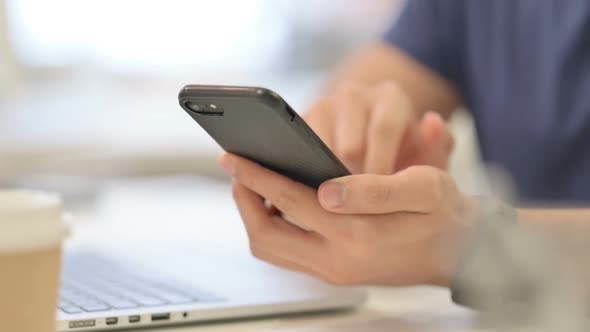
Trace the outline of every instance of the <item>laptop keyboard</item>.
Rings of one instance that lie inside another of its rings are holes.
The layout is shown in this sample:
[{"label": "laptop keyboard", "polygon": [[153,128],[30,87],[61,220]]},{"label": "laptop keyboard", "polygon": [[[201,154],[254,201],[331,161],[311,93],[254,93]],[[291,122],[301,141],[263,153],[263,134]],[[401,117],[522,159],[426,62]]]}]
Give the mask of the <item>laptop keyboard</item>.
[{"label": "laptop keyboard", "polygon": [[82,253],[66,257],[62,279],[59,308],[65,313],[74,314],[88,312],[96,312],[168,305],[175,305],[215,301],[220,299],[206,293],[180,284],[154,279],[149,277],[136,275],[118,263],[107,258],[88,253]]}]

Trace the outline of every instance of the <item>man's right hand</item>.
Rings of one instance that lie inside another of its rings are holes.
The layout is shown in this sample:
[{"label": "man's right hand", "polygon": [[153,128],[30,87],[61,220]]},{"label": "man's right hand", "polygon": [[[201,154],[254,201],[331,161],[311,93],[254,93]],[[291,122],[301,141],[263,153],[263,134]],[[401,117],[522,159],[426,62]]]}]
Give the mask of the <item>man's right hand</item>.
[{"label": "man's right hand", "polygon": [[363,173],[376,174],[391,174],[413,165],[427,165],[445,169],[454,144],[453,136],[440,115],[434,112],[419,113],[413,106],[411,100],[401,87],[393,82],[387,82],[370,88],[351,84],[342,86],[329,95],[316,102],[304,118],[311,127],[347,166],[353,174]]}]

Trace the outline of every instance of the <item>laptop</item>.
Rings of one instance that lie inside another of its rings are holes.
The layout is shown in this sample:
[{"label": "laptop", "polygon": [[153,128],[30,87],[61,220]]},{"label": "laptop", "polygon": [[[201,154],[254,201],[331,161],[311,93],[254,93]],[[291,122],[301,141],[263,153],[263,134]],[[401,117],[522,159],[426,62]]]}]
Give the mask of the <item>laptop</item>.
[{"label": "laptop", "polygon": [[130,252],[98,250],[93,248],[68,251],[65,255],[58,312],[57,331],[102,331],[227,320],[297,313],[351,309],[363,302],[367,296],[362,289],[332,286],[302,274],[282,270],[257,260],[248,255],[207,248],[174,248],[164,251],[159,248],[152,253],[141,250]]}]

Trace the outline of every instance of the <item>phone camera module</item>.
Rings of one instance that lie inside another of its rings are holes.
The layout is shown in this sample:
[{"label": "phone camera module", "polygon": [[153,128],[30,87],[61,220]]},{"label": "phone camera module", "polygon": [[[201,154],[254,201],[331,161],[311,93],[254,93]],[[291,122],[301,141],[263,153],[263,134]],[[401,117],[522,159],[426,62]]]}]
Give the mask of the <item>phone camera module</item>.
[{"label": "phone camera module", "polygon": [[197,104],[192,102],[189,102],[185,103],[186,110],[187,109],[193,113],[200,115],[221,116],[224,114],[224,110],[219,106],[215,104]]}]

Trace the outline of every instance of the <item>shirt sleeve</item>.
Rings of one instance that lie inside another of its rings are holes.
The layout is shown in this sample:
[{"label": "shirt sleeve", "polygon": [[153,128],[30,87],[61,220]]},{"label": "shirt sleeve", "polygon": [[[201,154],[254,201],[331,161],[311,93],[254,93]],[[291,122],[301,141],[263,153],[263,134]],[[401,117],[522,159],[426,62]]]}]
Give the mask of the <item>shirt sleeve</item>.
[{"label": "shirt sleeve", "polygon": [[463,27],[461,16],[463,6],[461,0],[406,0],[405,6],[397,19],[388,30],[384,37],[385,41],[399,48],[418,61],[450,81],[460,83],[461,73],[461,51],[464,47],[460,44]]}]

